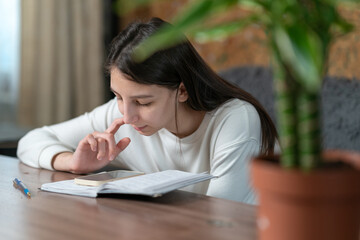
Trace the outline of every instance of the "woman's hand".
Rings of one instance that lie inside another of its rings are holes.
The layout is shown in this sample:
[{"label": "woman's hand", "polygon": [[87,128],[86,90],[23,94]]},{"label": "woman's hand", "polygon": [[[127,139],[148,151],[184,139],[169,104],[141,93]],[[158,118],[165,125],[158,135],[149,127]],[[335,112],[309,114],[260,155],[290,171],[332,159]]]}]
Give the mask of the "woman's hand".
[{"label": "woman's hand", "polygon": [[123,138],[116,144],[114,136],[118,130],[124,123],[123,119],[121,118],[115,120],[108,129],[104,132],[95,132],[88,135],[80,141],[76,150],[74,153],[61,153],[55,156],[53,160],[53,167],[57,170],[65,171],[69,171],[73,173],[88,173],[100,169],[108,164],[117,157],[116,156],[126,148],[130,142],[130,138]]}]

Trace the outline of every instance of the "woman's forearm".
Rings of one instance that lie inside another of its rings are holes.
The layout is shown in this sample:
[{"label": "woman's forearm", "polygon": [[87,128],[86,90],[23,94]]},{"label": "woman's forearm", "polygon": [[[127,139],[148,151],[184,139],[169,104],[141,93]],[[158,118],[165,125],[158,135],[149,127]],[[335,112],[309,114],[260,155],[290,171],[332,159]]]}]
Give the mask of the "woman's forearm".
[{"label": "woman's forearm", "polygon": [[54,169],[60,171],[73,172],[73,171],[70,166],[71,166],[70,163],[72,159],[73,153],[71,152],[62,152],[55,155],[52,160],[52,165]]}]

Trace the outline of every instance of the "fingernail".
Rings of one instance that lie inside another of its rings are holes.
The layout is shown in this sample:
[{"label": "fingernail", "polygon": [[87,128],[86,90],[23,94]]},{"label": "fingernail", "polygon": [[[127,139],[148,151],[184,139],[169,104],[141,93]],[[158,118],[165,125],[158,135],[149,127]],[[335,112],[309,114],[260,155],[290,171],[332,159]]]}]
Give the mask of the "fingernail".
[{"label": "fingernail", "polygon": [[112,155],[110,157],[110,161],[114,160],[116,156]]}]

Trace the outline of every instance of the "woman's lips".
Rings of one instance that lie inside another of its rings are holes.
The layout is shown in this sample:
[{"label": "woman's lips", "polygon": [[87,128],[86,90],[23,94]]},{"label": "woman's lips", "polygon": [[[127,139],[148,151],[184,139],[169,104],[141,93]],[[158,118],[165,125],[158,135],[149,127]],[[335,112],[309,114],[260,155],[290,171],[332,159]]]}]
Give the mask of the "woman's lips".
[{"label": "woman's lips", "polygon": [[140,131],[141,131],[146,128],[146,126],[140,127],[133,126],[135,130]]}]

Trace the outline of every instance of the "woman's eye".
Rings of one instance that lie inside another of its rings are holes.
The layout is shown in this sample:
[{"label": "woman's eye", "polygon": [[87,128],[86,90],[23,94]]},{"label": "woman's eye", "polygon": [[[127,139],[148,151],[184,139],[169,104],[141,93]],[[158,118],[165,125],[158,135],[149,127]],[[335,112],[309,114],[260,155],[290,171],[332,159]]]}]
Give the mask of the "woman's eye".
[{"label": "woman's eye", "polygon": [[139,106],[147,106],[151,105],[151,102],[147,103],[143,103],[137,102],[135,103]]}]

